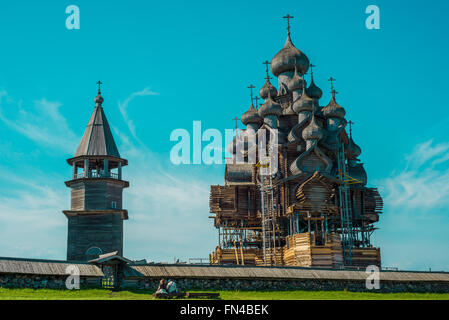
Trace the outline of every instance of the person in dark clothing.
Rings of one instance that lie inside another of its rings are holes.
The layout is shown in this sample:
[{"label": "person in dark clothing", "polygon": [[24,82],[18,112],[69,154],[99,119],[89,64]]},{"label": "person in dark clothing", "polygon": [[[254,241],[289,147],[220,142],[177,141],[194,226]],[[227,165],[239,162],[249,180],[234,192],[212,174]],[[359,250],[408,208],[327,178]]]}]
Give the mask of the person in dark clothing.
[{"label": "person in dark clothing", "polygon": [[157,289],[156,293],[167,293],[166,283],[165,279],[161,279],[159,285],[158,289]]}]

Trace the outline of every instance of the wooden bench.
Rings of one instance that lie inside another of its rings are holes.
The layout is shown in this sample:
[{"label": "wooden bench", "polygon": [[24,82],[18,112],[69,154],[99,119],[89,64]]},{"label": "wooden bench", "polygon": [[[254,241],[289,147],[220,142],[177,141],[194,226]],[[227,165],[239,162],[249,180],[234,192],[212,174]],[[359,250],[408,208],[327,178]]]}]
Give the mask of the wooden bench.
[{"label": "wooden bench", "polygon": [[182,298],[186,296],[186,293],[184,292],[180,292],[182,293],[154,293],[153,296],[155,298],[163,298],[167,299],[174,298]]},{"label": "wooden bench", "polygon": [[189,292],[186,297],[189,298],[219,298],[220,293],[197,293]]}]

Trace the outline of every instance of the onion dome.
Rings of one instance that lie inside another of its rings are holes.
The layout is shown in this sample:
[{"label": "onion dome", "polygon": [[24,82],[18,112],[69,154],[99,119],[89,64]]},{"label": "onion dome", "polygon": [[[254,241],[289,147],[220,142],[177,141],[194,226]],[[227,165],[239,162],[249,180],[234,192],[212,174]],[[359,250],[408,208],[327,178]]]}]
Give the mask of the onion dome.
[{"label": "onion dome", "polygon": [[313,113],[311,122],[310,122],[308,126],[304,128],[302,132],[302,136],[304,140],[319,140],[323,138],[323,130],[316,121],[314,113]]},{"label": "onion dome", "polygon": [[308,95],[304,85],[301,97],[294,101],[292,108],[295,113],[299,114],[300,112],[307,111],[311,112],[315,110],[315,106],[316,106],[315,100]]},{"label": "onion dome", "polygon": [[354,142],[352,138],[350,138],[349,141],[348,145],[346,146],[346,150],[350,159],[355,159],[360,156],[361,152],[361,148]]},{"label": "onion dome", "polygon": [[264,104],[261,105],[258,110],[258,114],[263,118],[268,115],[273,115],[280,116],[283,114],[283,110],[281,106],[281,105],[274,101],[271,97],[271,95],[269,95]]},{"label": "onion dome", "polygon": [[99,94],[95,97],[94,101],[97,105],[101,105],[102,104],[104,100],[100,93],[97,93]]},{"label": "onion dome", "polygon": [[332,96],[331,100],[328,105],[323,108],[322,109],[323,115],[328,118],[336,118],[343,119],[345,116],[346,112],[344,108],[339,105],[338,104],[335,99],[335,91],[332,95]]},{"label": "onion dome", "polygon": [[[320,99],[323,94],[323,91],[315,85],[315,83],[313,80],[313,71],[311,71],[310,74],[310,85],[307,89],[307,95],[312,98],[317,100]],[[310,68],[311,70],[313,65],[311,63]]]},{"label": "onion dome", "polygon": [[320,99],[323,93],[321,89],[314,84],[313,79],[310,85],[307,89],[307,92],[308,96],[314,99]]},{"label": "onion dome", "polygon": [[292,108],[292,105],[290,104],[284,109],[283,110],[283,115],[294,115],[296,114]]},{"label": "onion dome", "polygon": [[260,90],[259,92],[259,96],[264,99],[268,99],[266,98],[270,95],[273,96],[277,96],[278,93],[276,88],[270,83],[269,79],[267,79],[264,85]]},{"label": "onion dome", "polygon": [[295,72],[293,76],[288,83],[287,86],[290,91],[295,91],[303,89],[303,86],[304,88],[306,84],[304,79],[299,75],[297,71],[297,67],[295,67]]},{"label": "onion dome", "polygon": [[101,106],[104,100],[102,96],[101,97],[101,93],[99,90],[98,93],[94,100],[94,102],[95,102],[97,106]]},{"label": "onion dome", "polygon": [[357,182],[359,183],[354,183],[353,186],[365,186],[367,183],[367,175],[362,163],[357,163],[357,160],[348,160],[348,172],[349,176],[359,181]]},{"label": "onion dome", "polygon": [[271,72],[276,76],[286,72],[293,72],[296,66],[298,72],[302,75],[306,73],[309,67],[309,60],[306,55],[294,46],[292,42],[290,37],[290,33],[288,32],[287,38],[286,42],[284,46],[274,57],[271,62]]},{"label": "onion dome", "polygon": [[259,124],[259,123],[263,122],[263,120],[259,115],[252,102],[248,110],[242,115],[241,120],[244,125],[246,125],[250,123],[255,123]]}]

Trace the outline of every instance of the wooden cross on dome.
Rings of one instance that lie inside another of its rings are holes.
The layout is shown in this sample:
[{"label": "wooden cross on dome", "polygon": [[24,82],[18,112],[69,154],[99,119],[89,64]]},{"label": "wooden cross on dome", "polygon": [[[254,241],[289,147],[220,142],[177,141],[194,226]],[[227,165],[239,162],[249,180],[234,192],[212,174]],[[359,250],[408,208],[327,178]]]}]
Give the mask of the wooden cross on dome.
[{"label": "wooden cross on dome", "polygon": [[317,66],[315,65],[311,63],[310,63],[309,67],[310,67],[311,76],[313,76],[313,68]]},{"label": "wooden cross on dome", "polygon": [[237,116],[231,120],[234,120],[235,122],[235,128],[237,132],[238,126],[238,120],[240,120]]},{"label": "wooden cross on dome", "polygon": [[334,90],[333,83],[333,82],[337,80],[332,77],[331,77],[327,80],[331,82],[331,90]]},{"label": "wooden cross on dome", "polygon": [[256,97],[254,97],[255,102],[256,100],[256,108],[258,108],[258,100],[260,99],[257,95]]},{"label": "wooden cross on dome", "polygon": [[331,82],[331,91],[332,97],[336,98],[334,97],[336,96],[334,95],[339,93],[334,89],[333,82],[337,80],[336,79],[332,77],[331,77],[327,80]]},{"label": "wooden cross on dome", "polygon": [[338,91],[337,93],[337,91],[333,89],[334,90],[331,90],[332,97],[335,99],[335,95],[339,93]]},{"label": "wooden cross on dome", "polygon": [[287,26],[288,34],[290,34],[290,19],[293,19],[294,17],[288,14],[282,18],[287,19]]},{"label": "wooden cross on dome", "polygon": [[269,68],[268,66],[272,63],[268,61],[266,61],[262,63],[266,65],[266,78],[264,79],[268,80],[272,78],[270,77],[269,76]]},{"label": "wooden cross on dome", "polygon": [[250,89],[251,101],[252,103],[253,99],[253,89],[256,87],[251,84],[246,88],[249,88]]}]

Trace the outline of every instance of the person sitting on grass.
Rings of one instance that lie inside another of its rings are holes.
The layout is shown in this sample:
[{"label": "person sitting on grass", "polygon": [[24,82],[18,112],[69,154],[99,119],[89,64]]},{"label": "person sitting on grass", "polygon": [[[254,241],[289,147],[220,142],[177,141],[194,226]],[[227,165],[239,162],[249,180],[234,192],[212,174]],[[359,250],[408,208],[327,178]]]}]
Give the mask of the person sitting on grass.
[{"label": "person sitting on grass", "polygon": [[157,289],[156,293],[162,293],[167,294],[167,290],[166,283],[165,279],[161,279],[159,285],[158,289]]},{"label": "person sitting on grass", "polygon": [[173,280],[169,280],[167,286],[167,292],[170,293],[178,293],[178,289],[176,284]]}]

